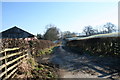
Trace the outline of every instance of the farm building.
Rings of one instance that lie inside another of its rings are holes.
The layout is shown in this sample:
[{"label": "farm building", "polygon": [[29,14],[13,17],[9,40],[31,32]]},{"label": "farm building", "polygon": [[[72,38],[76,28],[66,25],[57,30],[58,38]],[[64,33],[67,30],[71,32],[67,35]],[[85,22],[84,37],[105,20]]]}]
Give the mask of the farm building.
[{"label": "farm building", "polygon": [[32,38],[36,37],[32,34],[19,28],[15,26],[16,27],[13,27],[0,33],[2,38],[25,38],[23,39],[28,38]]}]

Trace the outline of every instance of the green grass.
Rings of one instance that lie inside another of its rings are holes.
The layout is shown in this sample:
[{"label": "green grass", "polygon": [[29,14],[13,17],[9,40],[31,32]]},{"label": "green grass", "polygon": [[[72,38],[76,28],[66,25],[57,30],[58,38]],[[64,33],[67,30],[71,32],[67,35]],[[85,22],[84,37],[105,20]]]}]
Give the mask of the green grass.
[{"label": "green grass", "polygon": [[53,50],[53,46],[52,48],[48,48],[41,50],[39,50],[37,55],[35,56],[39,56],[52,53]]}]

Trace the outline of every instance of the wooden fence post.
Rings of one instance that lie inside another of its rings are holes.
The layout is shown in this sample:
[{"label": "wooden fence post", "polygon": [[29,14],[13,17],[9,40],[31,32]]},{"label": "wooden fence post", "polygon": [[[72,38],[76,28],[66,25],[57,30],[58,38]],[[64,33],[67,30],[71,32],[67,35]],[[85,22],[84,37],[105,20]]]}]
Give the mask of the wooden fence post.
[{"label": "wooden fence post", "polygon": [[5,69],[5,73],[6,71],[5,76],[6,78],[7,76],[7,64],[6,66],[7,60],[7,55],[5,50],[5,58],[6,56],[5,61],[5,66],[6,64]]}]

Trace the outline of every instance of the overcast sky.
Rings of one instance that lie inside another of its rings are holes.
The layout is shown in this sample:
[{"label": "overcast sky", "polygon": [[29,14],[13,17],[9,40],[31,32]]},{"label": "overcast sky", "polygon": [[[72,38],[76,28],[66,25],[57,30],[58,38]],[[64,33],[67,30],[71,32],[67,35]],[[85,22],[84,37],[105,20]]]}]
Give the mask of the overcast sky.
[{"label": "overcast sky", "polygon": [[85,26],[90,25],[94,27],[92,28],[98,28],[107,22],[110,22],[116,25],[118,25],[118,3],[117,1],[105,2],[104,1],[100,2],[90,2],[84,1],[86,2],[80,1],[82,2],[2,2],[2,29],[1,31],[5,30],[14,26],[18,26],[18,27],[23,29],[36,35],[38,33],[39,33],[43,34],[45,31],[46,30],[45,27],[47,24],[53,24],[57,26],[61,31],[68,31],[81,33],[84,27]]}]

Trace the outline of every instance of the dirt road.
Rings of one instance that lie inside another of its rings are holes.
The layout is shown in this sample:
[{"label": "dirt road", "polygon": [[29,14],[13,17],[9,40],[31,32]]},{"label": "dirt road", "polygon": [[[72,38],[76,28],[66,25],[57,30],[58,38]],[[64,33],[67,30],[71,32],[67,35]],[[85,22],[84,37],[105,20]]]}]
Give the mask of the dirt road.
[{"label": "dirt road", "polygon": [[[72,52],[68,50],[62,48],[64,47],[60,46],[56,48],[53,55],[51,56],[50,61],[51,62],[55,64],[59,65],[59,70],[60,78],[111,78],[109,79],[116,78],[120,78],[118,71],[119,69],[118,67],[116,68],[115,62],[117,62],[117,61],[117,59],[114,59],[110,57],[104,58],[93,56],[89,56],[91,55],[85,54],[79,55]],[[117,64],[119,63],[116,63]]]}]

